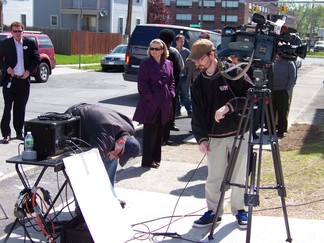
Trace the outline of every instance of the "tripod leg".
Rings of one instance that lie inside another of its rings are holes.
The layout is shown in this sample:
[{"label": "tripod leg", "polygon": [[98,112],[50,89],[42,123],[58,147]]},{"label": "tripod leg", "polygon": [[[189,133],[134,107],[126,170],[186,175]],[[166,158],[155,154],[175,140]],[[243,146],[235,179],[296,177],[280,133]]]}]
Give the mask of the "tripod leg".
[{"label": "tripod leg", "polygon": [[1,202],[0,204],[0,208],[4,214],[5,215],[5,219],[8,219],[9,217],[2,206]]},{"label": "tripod leg", "polygon": [[[278,192],[279,197],[280,196],[281,200],[284,218],[286,229],[287,237],[286,241],[288,242],[292,242],[292,240],[290,232],[287,209],[285,200],[286,194],[286,189],[285,189],[283,173],[282,168],[280,155],[277,137],[276,135],[276,131],[274,130],[275,137],[270,139],[273,162],[276,179],[276,185]],[[268,120],[272,120],[273,123],[274,119],[272,105],[272,101],[271,96],[269,96],[270,114],[269,113],[265,114],[269,116]]]},{"label": "tripod leg", "polygon": [[219,200],[215,214],[215,217],[212,224],[209,236],[208,235],[209,240],[214,240],[213,234],[215,227],[216,221],[219,215],[219,213],[223,204],[225,193],[231,184],[232,185],[240,187],[244,187],[243,185],[233,184],[231,182],[232,175],[235,167],[235,165],[239,152],[245,133],[250,115],[253,107],[253,91],[248,93],[246,101],[243,109],[242,114],[237,132],[234,140],[229,159],[226,169],[223,181],[220,188],[220,192],[221,192]]}]

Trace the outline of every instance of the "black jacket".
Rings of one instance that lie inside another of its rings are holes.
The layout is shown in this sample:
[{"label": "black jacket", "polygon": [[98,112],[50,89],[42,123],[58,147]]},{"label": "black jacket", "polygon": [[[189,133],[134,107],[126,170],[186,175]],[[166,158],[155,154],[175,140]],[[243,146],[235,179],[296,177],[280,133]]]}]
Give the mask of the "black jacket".
[{"label": "black jacket", "polygon": [[133,136],[135,133],[134,127],[130,118],[109,108],[91,104],[84,104],[78,104],[71,107],[66,111],[70,113],[74,116],[80,116],[81,124],[81,138],[92,146],[98,149],[102,157],[106,157],[109,152],[114,150],[115,146],[115,141],[121,137],[125,135],[129,135]]},{"label": "black jacket", "polygon": [[[15,45],[13,37],[5,39],[1,42],[0,47],[0,68],[5,72],[10,66],[12,69],[16,66],[17,62],[17,54]],[[40,62],[40,59],[38,49],[35,42],[25,37],[23,37],[23,46],[24,66],[25,70],[27,70],[31,73],[37,68]]]},{"label": "black jacket", "polygon": [[[241,79],[234,81],[228,80],[219,75],[216,79],[205,74],[205,72],[200,72],[192,86],[192,106],[193,110],[192,121],[192,131],[198,143],[204,140],[208,140],[211,137],[226,137],[235,135],[236,132],[239,125],[240,116],[237,111],[241,110],[244,106],[247,90],[253,85],[245,80],[251,81],[246,74]],[[227,104],[228,104],[231,110],[218,124],[214,118],[216,110]],[[230,75],[238,75],[234,69]]]}]

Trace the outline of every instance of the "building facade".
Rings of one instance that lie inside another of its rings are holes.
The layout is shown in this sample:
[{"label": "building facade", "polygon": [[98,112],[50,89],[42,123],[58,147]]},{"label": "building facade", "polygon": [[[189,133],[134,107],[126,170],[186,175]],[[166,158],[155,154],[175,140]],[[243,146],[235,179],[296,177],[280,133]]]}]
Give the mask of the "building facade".
[{"label": "building facade", "polygon": [[[127,22],[128,4],[128,0],[34,0],[34,26],[40,27],[55,28],[78,30],[85,30],[95,32],[104,32],[125,34],[125,30]],[[142,24],[146,23],[147,15],[147,0],[133,0],[132,10],[131,29],[132,31],[137,24]]]},{"label": "building facade", "polygon": [[2,8],[3,14],[3,24],[9,27],[11,23],[15,21],[18,21],[24,24],[24,26],[33,26],[34,22],[33,17],[33,0],[5,0],[7,1],[3,1],[3,10]]},{"label": "building facade", "polygon": [[[198,27],[210,30],[217,30],[221,29],[225,26],[239,26],[253,22],[252,21],[252,17],[254,13],[254,7],[257,6],[258,12],[266,17],[268,15],[278,15],[278,3],[273,3],[276,1],[270,0],[166,0],[166,6],[170,9],[171,13],[172,24],[187,26]],[[294,27],[295,24],[293,15],[289,15],[287,20],[288,26]]]}]

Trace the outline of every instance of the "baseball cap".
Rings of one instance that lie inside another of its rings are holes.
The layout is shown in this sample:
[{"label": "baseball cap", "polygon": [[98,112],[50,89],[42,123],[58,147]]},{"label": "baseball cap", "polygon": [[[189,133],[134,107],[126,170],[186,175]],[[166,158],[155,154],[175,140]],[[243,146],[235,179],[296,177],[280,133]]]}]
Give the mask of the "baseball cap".
[{"label": "baseball cap", "polygon": [[126,141],[125,145],[125,149],[122,155],[120,156],[119,161],[120,166],[122,166],[123,167],[127,162],[129,160],[132,158],[134,158],[139,155],[141,148],[139,141],[134,137],[133,136],[129,136]]},{"label": "baseball cap", "polygon": [[191,53],[188,57],[187,59],[195,61],[200,59],[202,58],[208,53],[215,50],[215,46],[214,45],[210,40],[206,39],[201,39],[194,42],[194,43],[191,49]]}]

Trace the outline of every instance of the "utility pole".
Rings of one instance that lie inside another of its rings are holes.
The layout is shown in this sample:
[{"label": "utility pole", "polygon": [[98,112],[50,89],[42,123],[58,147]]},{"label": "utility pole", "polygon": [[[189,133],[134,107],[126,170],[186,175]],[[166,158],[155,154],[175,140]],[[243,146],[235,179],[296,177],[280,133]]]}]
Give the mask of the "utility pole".
[{"label": "utility pole", "polygon": [[133,2],[132,0],[128,0],[128,6],[127,21],[125,30],[125,34],[128,42],[128,38],[130,37],[131,28],[132,16],[132,6]]},{"label": "utility pole", "polygon": [[313,36],[313,28],[314,22],[313,24],[314,18],[314,0],[312,2],[312,9],[310,19],[310,31],[309,38],[308,49],[308,53],[310,50]]},{"label": "utility pole", "polygon": [[203,10],[204,0],[201,0],[201,7],[200,22],[200,28],[202,28],[203,24]]},{"label": "utility pole", "polygon": [[0,0],[0,31],[3,31],[3,2]]}]

